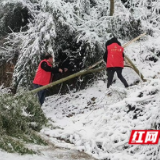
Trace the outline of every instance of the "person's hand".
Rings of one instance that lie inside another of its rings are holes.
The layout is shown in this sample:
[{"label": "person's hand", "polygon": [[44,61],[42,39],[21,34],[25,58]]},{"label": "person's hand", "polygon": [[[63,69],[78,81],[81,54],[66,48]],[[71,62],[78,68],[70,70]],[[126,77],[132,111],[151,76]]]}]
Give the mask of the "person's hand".
[{"label": "person's hand", "polygon": [[60,67],[59,72],[62,73],[63,73],[63,71]]},{"label": "person's hand", "polygon": [[66,68],[64,68],[64,72],[67,72],[69,70]]}]

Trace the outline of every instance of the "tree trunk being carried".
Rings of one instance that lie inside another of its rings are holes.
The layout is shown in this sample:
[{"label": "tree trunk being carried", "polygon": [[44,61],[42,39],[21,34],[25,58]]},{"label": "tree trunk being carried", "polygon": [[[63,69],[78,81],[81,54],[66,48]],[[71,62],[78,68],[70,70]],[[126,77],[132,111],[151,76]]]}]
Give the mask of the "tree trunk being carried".
[{"label": "tree trunk being carried", "polygon": [[[73,78],[84,75],[90,73],[100,72],[101,71],[106,69],[106,67],[97,68],[95,69],[91,69],[93,68],[99,64],[103,62],[103,60],[101,60],[97,62],[91,66],[86,69],[83,70],[77,73],[73,74],[69,76],[56,81],[44,86],[40,87],[29,92],[27,93],[30,94],[36,93],[38,92],[45,89],[50,88],[51,88],[51,87],[64,82]],[[139,71],[137,67],[133,64],[131,60],[125,55],[125,59],[126,59],[128,65],[126,66],[129,67],[129,66],[134,69],[135,72],[140,76],[143,81],[145,81],[144,77],[143,76]],[[124,45],[123,46],[124,48],[128,46],[128,45],[137,40],[146,34],[145,32],[144,34],[142,34],[134,39],[130,41]]]}]

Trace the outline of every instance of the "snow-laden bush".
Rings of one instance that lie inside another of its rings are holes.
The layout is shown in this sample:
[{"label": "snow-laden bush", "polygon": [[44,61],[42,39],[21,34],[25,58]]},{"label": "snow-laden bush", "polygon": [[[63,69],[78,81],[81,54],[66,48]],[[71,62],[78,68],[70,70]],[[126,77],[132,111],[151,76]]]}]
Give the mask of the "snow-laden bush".
[{"label": "snow-laden bush", "polygon": [[46,144],[41,139],[35,132],[35,131],[39,131],[42,127],[47,121],[39,104],[37,100],[34,95],[17,95],[13,96],[9,94],[3,89],[4,93],[0,96],[0,136],[1,134],[0,143],[0,147],[8,152],[17,152],[22,154],[29,153],[33,153],[35,152],[31,150],[26,147],[25,144],[29,143],[40,144]]},{"label": "snow-laden bush", "polygon": [[0,96],[4,94],[7,94],[11,91],[9,89],[4,87],[2,84],[0,87]]},{"label": "snow-laden bush", "polygon": [[17,3],[10,1],[2,1],[0,7],[0,37],[6,36],[8,34],[6,33],[11,33],[12,31],[17,32],[21,31],[19,30],[23,30],[27,29],[25,27],[28,22],[28,20],[30,16],[27,8],[23,6],[21,2],[19,1],[15,2]]},{"label": "snow-laden bush", "polygon": [[140,0],[142,1],[136,0],[132,1],[126,0],[122,0],[124,4],[124,5],[127,9],[136,20],[140,19],[141,23],[142,23],[142,27],[146,30],[148,34],[152,35],[158,28],[159,31],[160,17],[159,19],[160,11],[160,4],[158,0]]}]

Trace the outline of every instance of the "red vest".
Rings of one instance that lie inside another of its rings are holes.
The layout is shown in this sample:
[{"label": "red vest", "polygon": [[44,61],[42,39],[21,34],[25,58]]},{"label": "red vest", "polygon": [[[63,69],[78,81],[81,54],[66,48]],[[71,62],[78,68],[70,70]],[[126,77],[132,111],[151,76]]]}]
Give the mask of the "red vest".
[{"label": "red vest", "polygon": [[107,68],[114,67],[122,67],[123,69],[124,65],[124,61],[123,54],[124,48],[119,45],[116,43],[112,43],[111,45],[107,46],[108,54],[106,66]]},{"label": "red vest", "polygon": [[47,65],[51,67],[53,66],[45,59],[46,60],[42,60],[39,65],[38,68],[38,69],[35,76],[33,83],[36,84],[44,86],[45,85],[49,84],[51,80],[51,72],[48,72],[42,69],[41,67],[41,63],[43,62],[47,62]]}]

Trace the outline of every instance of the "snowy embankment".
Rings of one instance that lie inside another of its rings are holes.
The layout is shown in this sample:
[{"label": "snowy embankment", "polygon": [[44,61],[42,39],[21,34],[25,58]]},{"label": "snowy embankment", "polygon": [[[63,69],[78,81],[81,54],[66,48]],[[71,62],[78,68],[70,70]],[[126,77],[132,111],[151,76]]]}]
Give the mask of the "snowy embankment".
[{"label": "snowy embankment", "polygon": [[[141,160],[154,159],[158,160],[159,154],[159,149],[160,145],[141,146],[139,145],[128,145],[129,138],[132,130],[137,129],[141,130],[148,129],[158,129],[160,120],[159,111],[160,113],[160,99],[159,101],[160,93],[160,80],[150,78],[156,75],[158,78],[158,62],[154,63],[150,61],[143,61],[143,57],[150,55],[149,51],[145,52],[147,46],[145,42],[141,49],[141,55],[136,59],[135,63],[146,77],[148,77],[147,82],[141,82],[137,85],[133,86],[126,90],[118,79],[112,88],[112,95],[108,95],[106,85],[102,80],[97,82],[90,88],[78,92],[65,95],[59,95],[48,97],[43,107],[43,109],[47,117],[51,119],[53,127],[45,128],[41,131],[44,134],[49,136],[51,141],[55,143],[57,146],[80,150],[85,152],[98,159],[121,160]],[[130,85],[139,79],[136,74],[130,68],[125,68],[123,73]],[[138,45],[134,45],[134,52],[130,47],[130,57],[134,58],[140,53]],[[156,41],[154,41],[150,46],[155,44]]]}]

